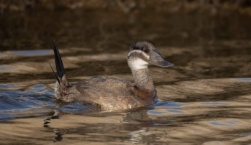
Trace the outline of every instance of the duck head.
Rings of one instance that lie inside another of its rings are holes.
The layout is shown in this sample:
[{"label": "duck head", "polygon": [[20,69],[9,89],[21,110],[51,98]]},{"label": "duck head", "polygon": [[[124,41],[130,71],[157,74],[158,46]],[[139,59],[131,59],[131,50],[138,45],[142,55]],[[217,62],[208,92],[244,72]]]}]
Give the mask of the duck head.
[{"label": "duck head", "polygon": [[175,65],[171,63],[163,59],[163,58],[159,52],[151,43],[144,41],[140,42],[137,42],[133,44],[129,47],[128,60],[128,64],[131,69],[142,69],[147,68],[149,64],[161,67],[171,67]]}]

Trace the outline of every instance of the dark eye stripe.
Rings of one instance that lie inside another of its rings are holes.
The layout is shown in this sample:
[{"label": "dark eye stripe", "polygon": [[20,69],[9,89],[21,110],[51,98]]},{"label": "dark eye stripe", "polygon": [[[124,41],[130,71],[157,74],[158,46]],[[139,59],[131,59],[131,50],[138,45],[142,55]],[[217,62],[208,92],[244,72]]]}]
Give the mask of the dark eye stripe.
[{"label": "dark eye stripe", "polygon": [[140,48],[138,47],[134,47],[135,50],[140,50]]},{"label": "dark eye stripe", "polygon": [[132,49],[135,50],[140,50],[146,52],[144,53],[149,53],[149,49],[145,46],[133,46]]}]

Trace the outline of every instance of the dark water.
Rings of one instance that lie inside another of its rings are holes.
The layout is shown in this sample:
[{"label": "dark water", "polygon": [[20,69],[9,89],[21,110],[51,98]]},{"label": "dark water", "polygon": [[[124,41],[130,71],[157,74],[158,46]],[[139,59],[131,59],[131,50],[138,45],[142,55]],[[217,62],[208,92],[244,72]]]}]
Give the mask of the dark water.
[{"label": "dark water", "polygon": [[[203,144],[207,145],[216,144],[251,144],[251,63],[251,14],[246,10],[226,9],[222,10],[213,8],[184,10],[175,8],[169,10],[148,8],[142,9],[127,13],[119,11],[103,10],[98,11],[88,10],[68,10],[52,11],[12,12],[13,15],[2,14],[2,24],[0,60],[0,144],[121,144]],[[64,104],[55,101],[53,88],[55,80],[49,64],[54,64],[51,48],[51,40],[56,40],[60,48],[68,77],[73,81],[84,79],[97,75],[107,75],[124,79],[132,80],[131,74],[126,61],[128,44],[136,40],[147,40],[153,43],[160,51],[166,59],[175,64],[175,68],[167,69],[152,67],[150,68],[160,99],[160,103],[127,112],[102,112],[90,110],[86,105],[80,103]],[[51,119],[44,122],[45,118],[50,118],[53,114],[55,109],[59,111],[59,118]]]}]

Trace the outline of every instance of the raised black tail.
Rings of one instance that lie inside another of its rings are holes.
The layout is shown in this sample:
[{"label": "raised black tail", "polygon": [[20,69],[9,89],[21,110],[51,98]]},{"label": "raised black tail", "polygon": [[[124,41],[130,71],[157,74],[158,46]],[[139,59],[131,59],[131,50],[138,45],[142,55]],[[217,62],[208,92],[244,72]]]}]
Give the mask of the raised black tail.
[{"label": "raised black tail", "polygon": [[62,79],[65,74],[65,72],[63,64],[60,53],[59,54],[58,48],[57,48],[55,43],[54,42],[54,46],[53,48],[54,52],[55,62],[57,73],[57,79],[59,83],[60,83]]},{"label": "raised black tail", "polygon": [[55,97],[58,99],[60,99],[68,102],[69,100],[68,96],[69,94],[69,88],[71,87],[67,80],[63,64],[60,53],[59,52],[54,42],[54,47],[53,47],[55,59],[55,63],[57,72],[56,77],[57,81],[55,87]]},{"label": "raised black tail", "polygon": [[55,63],[57,71],[57,74],[60,79],[62,78],[65,73],[64,67],[63,64],[60,53],[59,54],[58,47],[57,49],[55,42],[54,45],[53,51],[54,50]]}]

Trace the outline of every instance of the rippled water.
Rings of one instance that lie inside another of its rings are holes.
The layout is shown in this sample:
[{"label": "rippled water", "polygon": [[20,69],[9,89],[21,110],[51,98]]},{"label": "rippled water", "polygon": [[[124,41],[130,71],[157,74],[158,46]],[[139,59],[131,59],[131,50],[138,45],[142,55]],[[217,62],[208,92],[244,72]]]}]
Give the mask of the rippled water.
[{"label": "rippled water", "polygon": [[[198,143],[213,144],[246,143],[250,142],[251,132],[250,128],[251,94],[251,78],[196,78],[192,77],[191,79],[181,72],[180,67],[176,66],[178,68],[169,69],[151,68],[153,77],[156,83],[160,100],[158,104],[128,112],[122,112],[116,113],[89,111],[87,106],[81,103],[65,104],[56,103],[53,97],[54,93],[53,88],[54,79],[29,79],[25,81],[8,82],[0,84],[0,103],[1,109],[0,114],[0,119],[2,120],[0,138],[2,143],[16,143],[21,141],[25,143],[44,144],[55,142],[61,142],[65,144],[92,143],[111,143],[118,144],[122,143],[126,144],[137,143],[143,144],[152,143],[160,144],[167,143]],[[77,59],[67,55],[63,57],[69,72],[74,71],[78,71],[77,67],[80,62],[93,61],[104,58],[113,62],[117,61],[117,65],[111,65],[106,63],[99,66],[103,73],[110,73],[114,71],[118,65],[125,65],[119,67],[127,73],[123,73],[118,72],[112,76],[131,80],[132,79],[125,62],[118,60],[126,56],[126,52],[121,52],[119,57],[111,57],[109,60],[109,54],[91,55],[80,54],[76,57],[85,59]],[[38,67],[31,62],[22,62],[22,68],[24,72],[20,72],[21,77],[34,71],[49,72],[51,71],[46,61],[39,65],[45,68]],[[53,115],[54,110],[60,111],[59,118],[45,120]],[[72,77],[73,81],[78,79],[89,78],[84,75],[80,76],[76,75],[76,78]],[[26,51],[33,56],[26,55],[26,59],[36,56],[33,51]],[[11,67],[6,71],[16,72],[17,67]],[[93,62],[94,64],[88,67],[95,68],[98,63],[102,64],[102,62]],[[16,53],[17,57],[23,57],[23,53]],[[72,50],[60,49],[66,53]],[[208,63],[207,60],[203,60],[199,63]],[[52,57],[48,61],[53,63]],[[31,67],[31,69],[25,69],[26,66]],[[160,48],[163,53],[165,48]],[[194,70],[188,69],[187,73]],[[11,63],[5,66],[13,66]]]},{"label": "rippled water", "polygon": [[[182,40],[186,45],[174,45],[172,40],[169,45],[163,40],[173,35],[166,36],[163,32],[171,32],[161,23],[165,23],[174,28],[169,21],[167,23],[161,15],[156,21],[159,28],[148,30],[149,36],[141,36],[158,47],[167,60],[175,64],[175,68],[167,69],[152,67],[150,69],[157,88],[159,100],[157,104],[126,112],[102,112],[91,109],[83,103],[64,104],[55,100],[53,87],[55,80],[49,64],[54,64],[52,52],[49,47],[43,47],[39,50],[10,48],[0,51],[0,137],[1,144],[119,144],[179,144],[183,143],[192,144],[203,144],[207,145],[216,144],[251,144],[251,64],[251,43],[245,39],[225,39],[220,39],[221,35],[239,34],[242,29],[251,30],[247,28],[235,27],[227,33],[224,29],[221,34],[216,33],[215,37],[219,39],[206,39],[199,43],[195,44],[184,38]],[[85,42],[78,44],[64,45],[60,48],[68,77],[73,81],[84,79],[97,75],[107,75],[124,79],[132,80],[131,74],[126,62],[127,52],[127,43],[114,44],[123,41],[122,32],[126,34],[125,30],[116,32],[108,29],[106,33],[110,35],[107,40],[95,46],[90,42],[84,47]],[[77,33],[81,25],[68,22],[70,24],[59,27],[70,29],[69,26],[76,26],[69,30],[59,29],[69,35],[69,39],[73,39],[73,32]],[[130,34],[140,33],[142,28],[134,28]],[[72,17],[78,18],[85,14],[75,12]],[[75,41],[79,41],[84,34],[80,33]],[[194,19],[193,16],[182,14],[183,17]],[[122,21],[118,21],[113,28],[117,28]],[[94,32],[92,40],[99,37]],[[57,38],[66,39],[65,36],[56,36]],[[61,16],[68,18],[68,13]],[[144,24],[151,24],[146,19]],[[92,27],[96,27],[91,20]],[[97,18],[103,15],[98,13]],[[239,18],[242,23],[246,21]],[[174,20],[174,16],[168,14]],[[251,17],[242,15],[239,17]],[[221,23],[215,20],[215,24]],[[236,22],[235,26],[241,25]],[[139,37],[132,35],[135,39]],[[98,20],[94,18],[94,23]],[[79,23],[83,23],[80,19]]]}]

